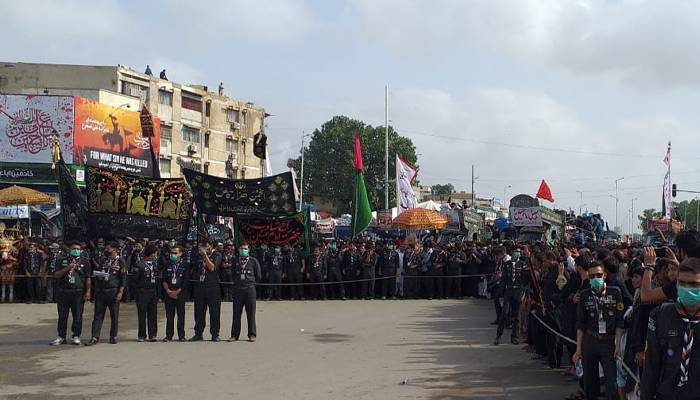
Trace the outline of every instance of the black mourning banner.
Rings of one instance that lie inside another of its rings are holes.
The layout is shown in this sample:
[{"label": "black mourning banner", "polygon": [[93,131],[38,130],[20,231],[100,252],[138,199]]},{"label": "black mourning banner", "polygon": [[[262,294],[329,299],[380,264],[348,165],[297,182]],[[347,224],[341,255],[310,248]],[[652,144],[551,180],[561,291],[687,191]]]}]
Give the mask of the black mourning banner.
[{"label": "black mourning banner", "polygon": [[87,167],[87,177],[86,182],[89,209],[88,222],[91,234],[107,236],[131,236],[155,239],[167,239],[184,240],[187,235],[192,214],[192,198],[183,179],[159,179],[123,174],[95,167]]},{"label": "black mourning banner", "polygon": [[58,170],[58,178],[61,207],[61,221],[64,241],[70,241],[74,240],[81,241],[88,241],[87,220],[87,216],[88,210],[87,203],[66,165],[61,159],[57,164]]},{"label": "black mourning banner", "polygon": [[266,159],[266,144],[267,138],[265,134],[260,132],[255,134],[253,140],[254,144],[253,145],[253,152],[255,156],[261,159]]},{"label": "black mourning banner", "polygon": [[190,169],[183,169],[183,173],[189,185],[198,210],[207,215],[230,216],[243,215],[284,216],[296,213],[296,207],[291,172],[258,179],[234,180],[207,175]]},{"label": "black mourning banner", "polygon": [[236,232],[235,236],[238,244],[245,242],[250,244],[254,247],[258,247],[262,244],[265,243],[271,246],[280,246],[289,245],[300,250],[303,254],[308,254],[310,245],[309,240],[310,236],[309,217],[308,212],[300,212],[288,217],[266,218],[245,217],[236,219]]}]

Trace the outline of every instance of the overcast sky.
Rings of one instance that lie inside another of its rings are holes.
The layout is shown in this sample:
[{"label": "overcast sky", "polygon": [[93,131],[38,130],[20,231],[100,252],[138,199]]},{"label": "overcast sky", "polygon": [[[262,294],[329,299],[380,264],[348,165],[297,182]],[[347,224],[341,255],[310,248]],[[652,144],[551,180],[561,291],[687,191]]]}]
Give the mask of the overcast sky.
[{"label": "overcast sky", "polygon": [[700,77],[700,3],[633,0],[586,1],[510,0],[360,0],[338,1],[253,0],[173,1],[24,1],[3,4],[2,59],[10,61],[111,65],[122,64],[141,70],[149,63],[154,72],[166,67],[170,80],[186,83],[203,83],[215,88],[223,80],[228,95],[264,106],[274,117],[268,118],[270,153],[275,171],[282,171],[288,157],[297,156],[302,131],[311,131],[334,115],[343,114],[374,124],[383,124],[384,84],[389,84],[389,118],[400,134],[410,137],[418,148],[421,183],[453,183],[458,190],[469,190],[471,163],[476,165],[478,197],[501,197],[509,184],[508,195],[536,192],[540,179],[547,179],[559,207],[578,209],[582,190],[584,209],[600,210],[613,226],[615,211],[614,180],[620,177],[619,223],[627,230],[628,212],[634,197],[636,210],[660,206],[666,142],[672,141],[672,180],[682,188],[700,190],[700,155],[697,150]]}]

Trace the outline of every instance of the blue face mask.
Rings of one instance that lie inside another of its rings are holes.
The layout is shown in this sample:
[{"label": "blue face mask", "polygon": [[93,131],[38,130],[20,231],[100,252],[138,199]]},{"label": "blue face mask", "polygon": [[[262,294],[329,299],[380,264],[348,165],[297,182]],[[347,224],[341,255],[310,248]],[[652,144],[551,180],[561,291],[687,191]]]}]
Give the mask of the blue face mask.
[{"label": "blue face mask", "polygon": [[513,261],[518,261],[519,257],[520,259],[521,253],[516,251],[512,253],[512,257]]},{"label": "blue face mask", "polygon": [[249,255],[249,250],[247,249],[241,249],[239,252],[240,256],[243,257],[248,257]]},{"label": "blue face mask", "polygon": [[71,249],[70,251],[70,255],[74,257],[76,257],[80,256],[81,252],[79,249]]},{"label": "blue face mask", "polygon": [[169,256],[171,261],[173,262],[177,262],[179,260],[179,256],[175,254],[170,254],[170,256]]},{"label": "blue face mask", "polygon": [[684,307],[689,308],[693,308],[700,304],[700,288],[690,288],[679,286],[677,286],[677,290],[678,294],[677,302],[681,304]]},{"label": "blue face mask", "polygon": [[602,290],[605,285],[605,283],[604,278],[593,278],[591,279],[590,280],[591,288],[597,291],[598,291]]}]

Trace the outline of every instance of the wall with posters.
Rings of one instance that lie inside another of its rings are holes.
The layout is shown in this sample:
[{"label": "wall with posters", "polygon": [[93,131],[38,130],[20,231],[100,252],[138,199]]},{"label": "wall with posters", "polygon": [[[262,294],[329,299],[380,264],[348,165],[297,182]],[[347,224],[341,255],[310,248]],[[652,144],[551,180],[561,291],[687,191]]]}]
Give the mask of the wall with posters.
[{"label": "wall with posters", "polygon": [[74,137],[74,98],[69,96],[0,95],[0,162],[15,163],[52,163],[51,150],[54,129],[58,134],[65,160],[69,164],[73,162],[71,153]]},{"label": "wall with posters", "polygon": [[[148,138],[142,136],[139,112],[97,103],[81,98],[75,97],[75,136],[73,150],[73,157],[76,163],[90,166],[94,166],[112,170],[117,172],[148,176],[153,176],[154,168],[159,168],[152,163]],[[154,117],[154,136],[151,141],[157,159],[160,149],[160,121]]]}]

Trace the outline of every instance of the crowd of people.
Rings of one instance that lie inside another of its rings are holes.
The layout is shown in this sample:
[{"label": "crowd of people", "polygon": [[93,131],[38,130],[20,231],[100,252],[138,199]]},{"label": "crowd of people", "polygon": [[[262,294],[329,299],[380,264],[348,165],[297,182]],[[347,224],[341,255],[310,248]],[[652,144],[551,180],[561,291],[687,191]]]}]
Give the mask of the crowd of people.
[{"label": "crowd of people", "polygon": [[83,302],[92,300],[95,304],[89,345],[99,344],[102,325],[107,309],[110,314],[110,343],[117,343],[120,302],[136,301],[138,314],[138,341],[157,340],[157,308],[162,300],[167,317],[164,342],[185,339],[185,301],[194,300],[194,335],[189,341],[202,341],[208,312],[211,340],[219,342],[221,301],[233,301],[233,321],[229,341],[240,340],[242,311],[246,311],[249,341],[256,341],[255,300],[395,299],[490,298],[494,305],[496,336],[493,345],[500,345],[505,331],[510,330],[511,344],[527,343],[526,349],[552,368],[566,367],[570,379],[578,380],[582,389],[570,398],[596,399],[602,393],[609,399],[700,399],[700,352],[693,352],[693,337],[700,321],[700,233],[690,230],[677,235],[674,247],[655,248],[622,244],[601,246],[495,243],[484,245],[429,240],[337,241],[315,243],[308,257],[291,247],[262,245],[252,250],[248,244],[189,242],[134,240],[123,238],[108,242],[100,237],[92,243],[34,242],[25,238],[15,244],[0,242],[3,301],[13,301],[14,289],[24,302],[55,301],[58,307],[58,336],[52,345],[68,343],[67,326],[69,312],[73,316],[71,343],[81,344]]},{"label": "crowd of people", "polygon": [[598,399],[602,393],[608,399],[700,399],[700,353],[693,350],[693,338],[697,331],[700,318],[700,233],[691,230],[682,232],[676,239],[674,247],[653,248],[640,246],[616,245],[605,247],[552,247],[540,244],[499,246],[493,249],[496,265],[490,288],[494,301],[497,327],[494,345],[499,345],[505,329],[511,329],[511,343],[517,344],[524,339],[527,343],[526,349],[553,369],[568,366],[569,379],[578,380],[581,388],[571,399]]}]

